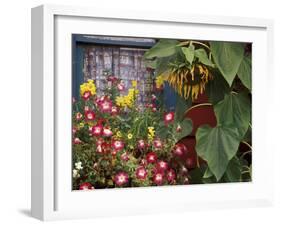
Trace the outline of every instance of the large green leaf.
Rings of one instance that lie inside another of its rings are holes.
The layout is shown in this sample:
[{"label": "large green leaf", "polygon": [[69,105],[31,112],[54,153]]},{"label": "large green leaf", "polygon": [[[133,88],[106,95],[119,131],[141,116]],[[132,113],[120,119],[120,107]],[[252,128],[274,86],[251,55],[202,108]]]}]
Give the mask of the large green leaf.
[{"label": "large green leaf", "polygon": [[230,87],[231,86],[240,66],[241,62],[243,58],[244,50],[243,45],[240,43],[228,42],[211,42],[210,45],[212,54],[215,62],[217,66],[228,83]]},{"label": "large green leaf", "polygon": [[237,75],[238,73],[238,76],[244,85],[250,90],[251,90],[251,58],[249,57],[244,57],[241,63]]},{"label": "large green leaf", "polygon": [[[236,156],[229,161],[229,162],[226,170],[220,181],[216,181],[216,180],[213,173],[212,172],[209,167],[207,168],[206,169],[204,174],[203,177],[204,182],[206,183],[207,182],[211,183],[216,182],[237,182],[241,181],[242,171],[242,166],[238,158]],[[208,180],[204,180],[205,179],[210,179]]]},{"label": "large green leaf", "polygon": [[213,80],[211,80],[207,83],[206,87],[206,91],[208,98],[209,101],[213,104],[215,104],[224,99],[225,94],[227,94],[230,92],[230,88],[228,84],[224,78],[218,70],[214,70],[211,72],[213,76]]},{"label": "large green leaf", "polygon": [[178,41],[174,40],[169,40],[163,39],[161,40],[144,54],[145,59],[151,59],[157,57],[165,57],[173,55],[176,51],[177,46],[179,43]]},{"label": "large green leaf", "polygon": [[227,127],[219,126],[212,128],[206,125],[199,127],[196,133],[196,150],[198,155],[208,163],[208,167],[215,176],[218,182],[219,181],[227,169],[228,163],[235,155],[238,149],[239,143],[240,141],[238,137],[238,133],[236,128]]},{"label": "large green leaf", "polygon": [[[187,136],[191,133],[193,128],[192,121],[191,119],[187,118],[184,119],[184,120],[179,123],[180,127],[181,127],[181,131],[179,132],[174,131],[177,141],[178,141]],[[175,128],[176,130],[176,127]]]},{"label": "large green leaf", "polygon": [[225,95],[224,99],[215,105],[214,108],[218,124],[224,125],[226,126],[231,125],[235,126],[238,130],[239,136],[241,138],[243,138],[248,129],[251,115],[251,103],[248,97],[243,93],[235,94],[236,93],[231,93],[227,95]]},{"label": "large green leaf", "polygon": [[204,64],[209,66],[214,67],[214,66],[213,62],[209,59],[207,54],[205,50],[201,48],[202,49],[196,49],[195,52],[195,57],[197,57],[199,61],[200,62]]},{"label": "large green leaf", "polygon": [[195,49],[194,45],[190,45],[189,47],[182,47],[181,49],[184,54],[187,61],[188,61],[191,65],[194,59]]}]

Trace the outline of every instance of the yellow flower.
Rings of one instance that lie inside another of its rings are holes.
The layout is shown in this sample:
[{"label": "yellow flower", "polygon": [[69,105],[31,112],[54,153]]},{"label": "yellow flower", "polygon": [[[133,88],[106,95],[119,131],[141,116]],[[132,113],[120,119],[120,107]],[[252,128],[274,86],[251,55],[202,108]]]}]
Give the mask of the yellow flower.
[{"label": "yellow flower", "polygon": [[132,82],[132,87],[136,88],[137,84],[137,82],[138,81],[134,80]]},{"label": "yellow flower", "polygon": [[158,89],[162,88],[163,85],[166,79],[164,75],[161,75],[157,76],[155,83],[156,84],[156,88]]},{"label": "yellow flower", "polygon": [[122,107],[132,107],[136,98],[135,99],[136,95],[140,92],[136,89],[129,89],[128,92],[129,93],[125,96],[120,96],[116,97],[115,101],[117,106]]},{"label": "yellow flower", "polygon": [[148,137],[151,141],[154,137],[155,135],[155,132],[154,127],[148,127]]},{"label": "yellow flower", "polygon": [[88,80],[88,81],[80,85],[80,93],[82,96],[85,92],[90,91],[91,95],[95,95],[96,93],[96,87],[93,80]]},{"label": "yellow flower", "polygon": [[127,137],[128,137],[129,140],[132,139],[133,136],[130,132]]},{"label": "yellow flower", "polygon": [[84,127],[84,123],[80,122],[82,123],[79,123],[79,129]]},{"label": "yellow flower", "polygon": [[120,138],[122,137],[122,133],[119,131],[117,131],[116,136]]}]

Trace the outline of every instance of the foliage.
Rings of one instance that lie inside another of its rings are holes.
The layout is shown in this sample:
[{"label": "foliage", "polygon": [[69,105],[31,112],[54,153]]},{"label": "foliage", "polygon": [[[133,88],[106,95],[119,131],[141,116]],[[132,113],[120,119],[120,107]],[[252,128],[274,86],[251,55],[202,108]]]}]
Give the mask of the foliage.
[{"label": "foliage", "polygon": [[187,175],[180,172],[182,165],[181,161],[175,161],[178,157],[173,151],[175,147],[180,148],[185,152],[185,147],[177,144],[180,139],[190,134],[192,130],[192,120],[176,117],[174,112],[165,112],[160,99],[162,90],[158,90],[157,96],[152,94],[150,98],[150,102],[143,106],[137,105],[138,89],[137,81],[132,81],[131,87],[127,93],[124,89],[122,82],[113,75],[109,75],[106,82],[107,88],[102,95],[97,95],[94,82],[90,80],[81,85],[81,96],[79,100],[74,100],[73,106],[73,190],[84,189],[142,186],[164,185],[171,184],[181,184],[188,180]]},{"label": "foliage", "polygon": [[[190,172],[191,183],[203,183],[224,182],[251,181],[251,158],[245,156],[240,148],[240,143],[246,142],[250,148],[251,146],[251,51],[249,44],[217,41],[203,42],[191,40],[184,41],[166,40],[160,40],[156,45],[146,52],[144,60],[158,62],[154,65],[156,80],[161,77],[161,82],[168,81],[170,85],[174,88],[182,99],[177,103],[183,106],[190,106],[190,99],[193,103],[200,95],[206,95],[210,103],[212,103],[217,121],[217,126],[213,128],[207,125],[201,125],[196,132],[196,150],[197,154],[203,161],[199,166]],[[245,153],[251,153],[251,148]],[[179,111],[182,115],[184,111]],[[185,100],[186,104],[182,104]]]}]

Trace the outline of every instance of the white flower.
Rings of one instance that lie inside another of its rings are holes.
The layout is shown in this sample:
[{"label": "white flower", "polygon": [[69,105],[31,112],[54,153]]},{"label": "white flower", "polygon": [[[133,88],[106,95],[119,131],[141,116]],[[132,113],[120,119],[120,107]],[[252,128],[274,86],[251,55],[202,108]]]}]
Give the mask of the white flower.
[{"label": "white flower", "polygon": [[73,169],[73,178],[79,178],[80,176],[79,171],[75,169]]},{"label": "white flower", "polygon": [[78,171],[79,170],[83,169],[82,164],[82,162],[79,162],[75,163],[75,167]]}]

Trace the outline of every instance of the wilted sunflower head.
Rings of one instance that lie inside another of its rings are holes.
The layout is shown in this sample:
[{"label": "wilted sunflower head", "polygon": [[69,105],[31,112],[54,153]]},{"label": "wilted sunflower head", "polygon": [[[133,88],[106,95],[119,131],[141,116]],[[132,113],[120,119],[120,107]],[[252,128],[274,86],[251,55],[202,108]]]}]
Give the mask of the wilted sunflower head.
[{"label": "wilted sunflower head", "polygon": [[184,65],[184,64],[177,66],[172,65],[170,70],[168,70],[166,76],[166,80],[172,88],[174,88],[177,93],[182,97],[186,99],[190,96],[191,96],[192,100],[197,99],[199,94],[203,93],[205,89],[205,87],[209,80],[213,78],[208,68],[204,65],[200,63],[195,63],[190,66]]}]

